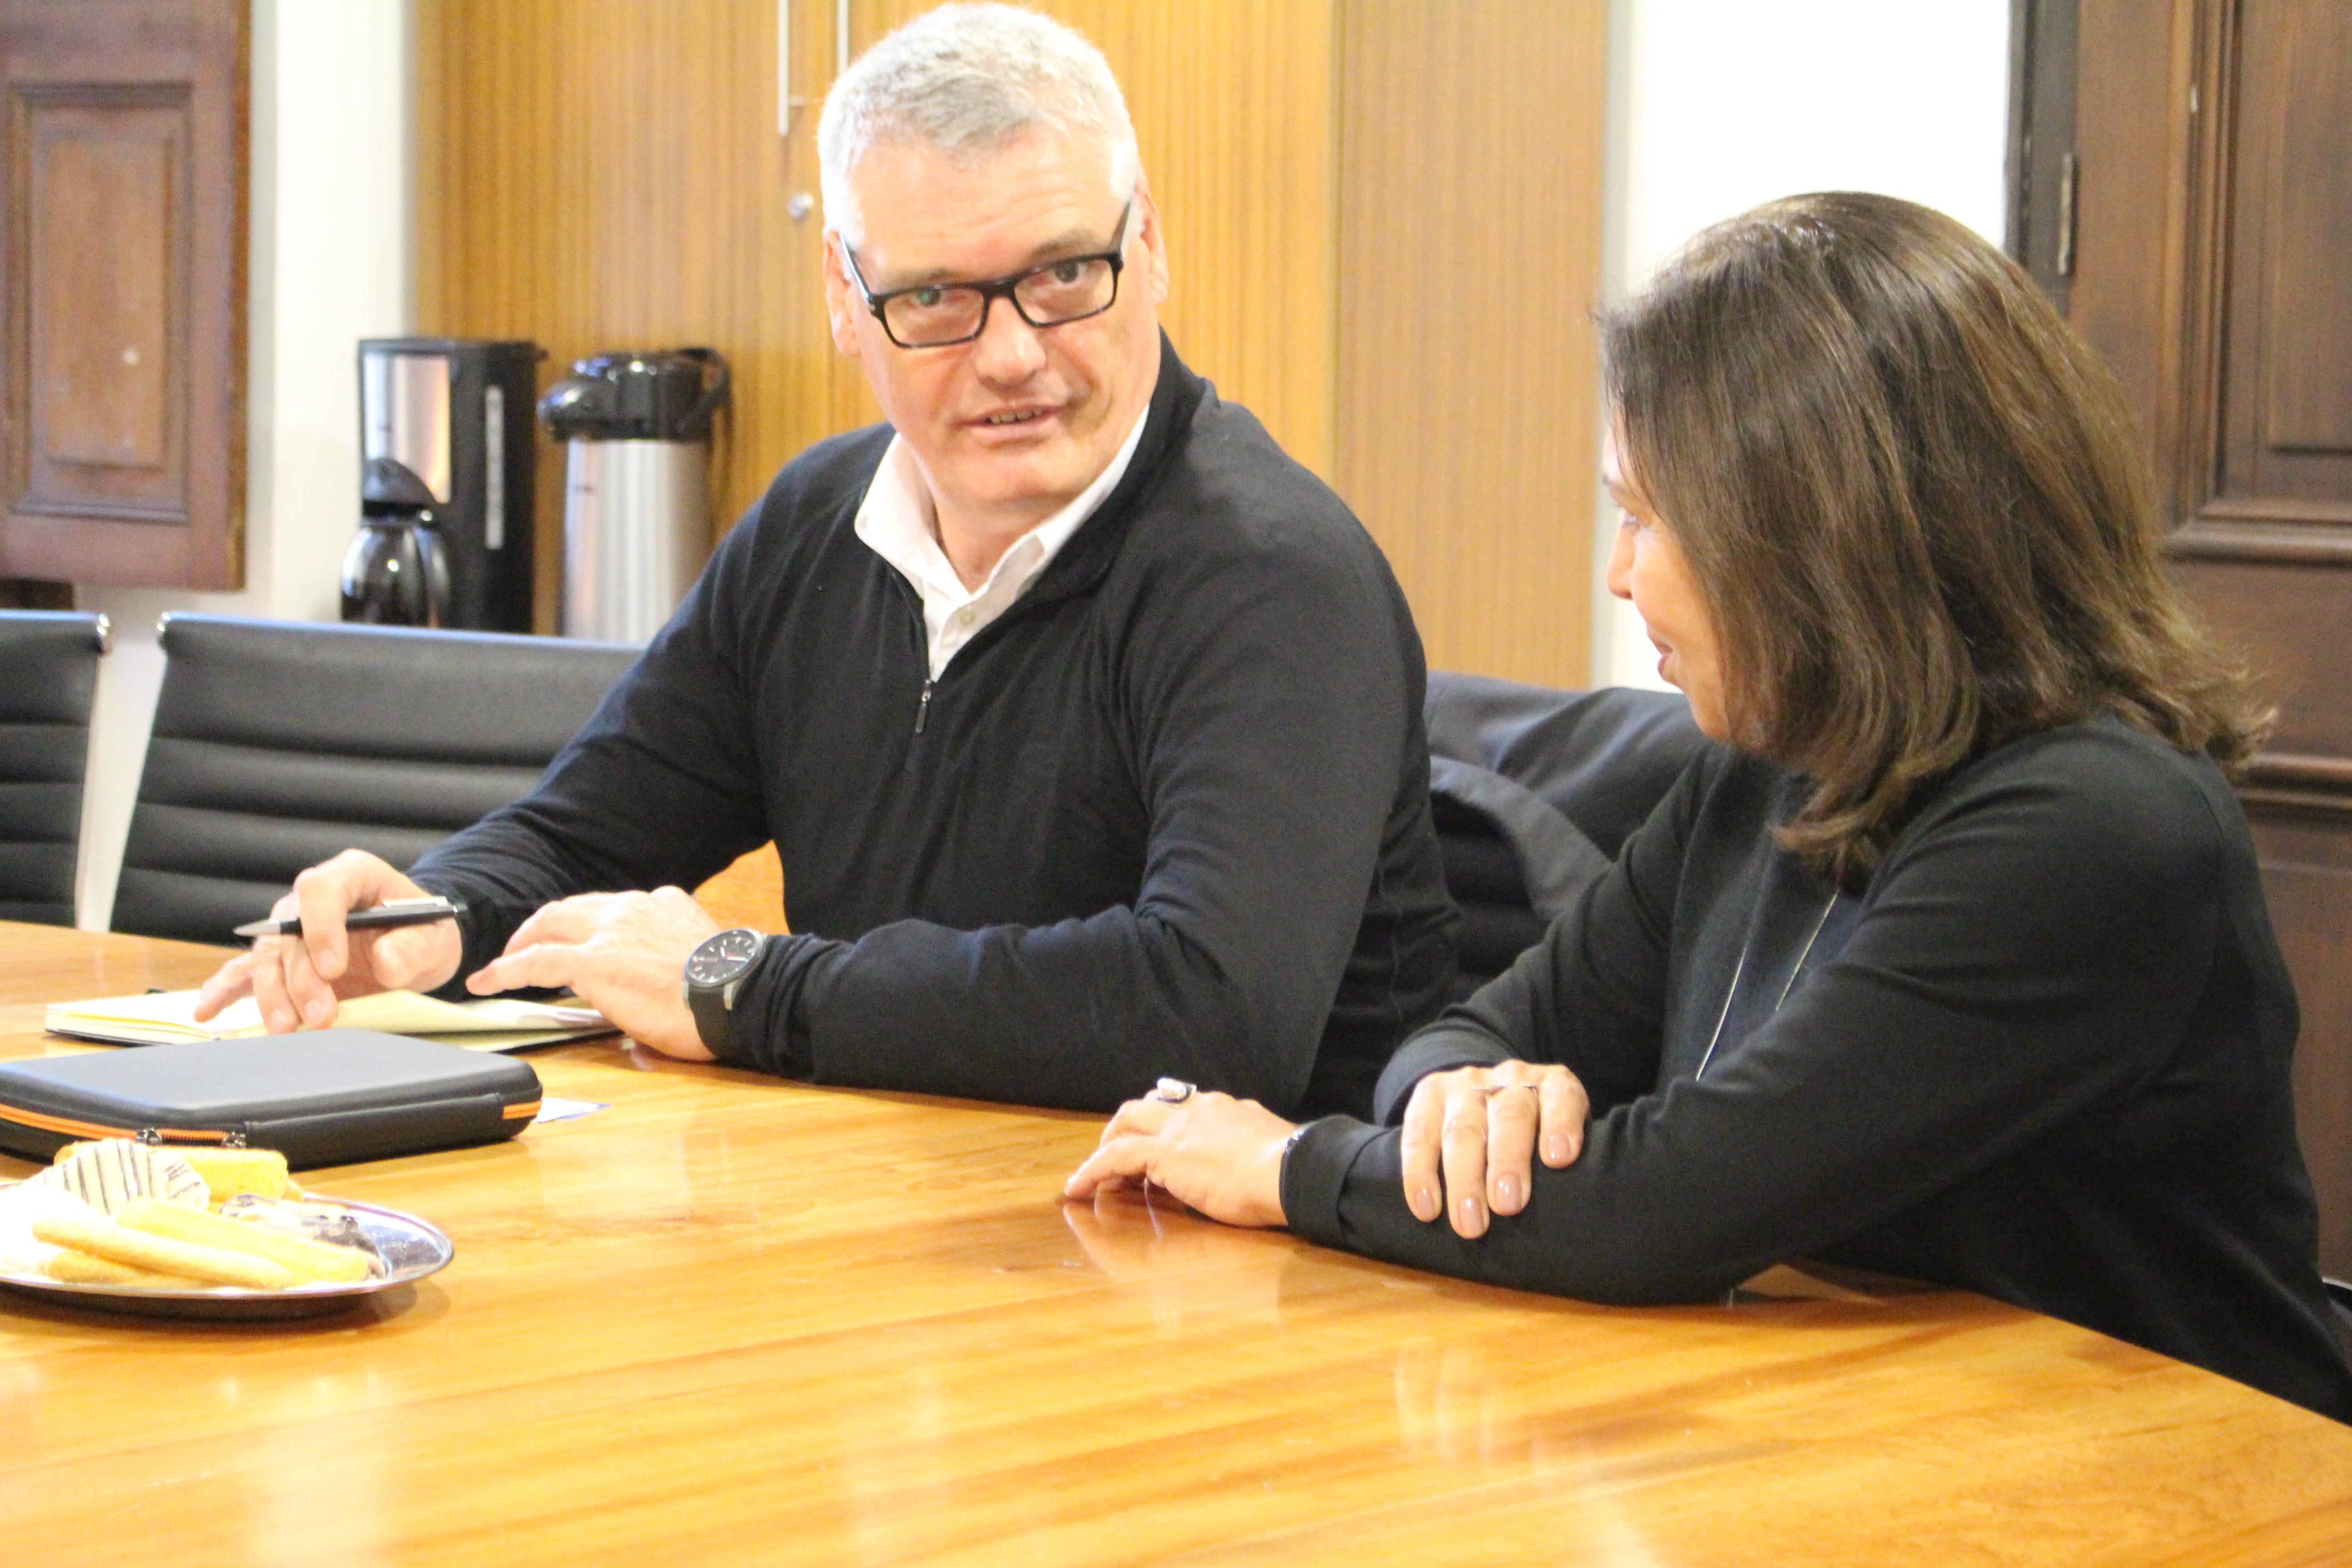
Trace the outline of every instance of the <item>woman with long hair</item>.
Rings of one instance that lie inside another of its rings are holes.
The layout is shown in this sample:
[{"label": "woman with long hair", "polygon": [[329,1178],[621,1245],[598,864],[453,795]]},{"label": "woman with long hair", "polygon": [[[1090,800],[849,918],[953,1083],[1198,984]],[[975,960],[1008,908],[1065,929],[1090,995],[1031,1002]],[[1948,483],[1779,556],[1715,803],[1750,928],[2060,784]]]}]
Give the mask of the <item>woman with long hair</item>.
[{"label": "woman with long hair", "polygon": [[1711,746],[1594,885],[1511,970],[1405,1044],[1381,1079],[1377,1126],[1335,1116],[1296,1128],[1256,1105],[1172,1082],[1118,1111],[1068,1194],[1148,1178],[1205,1214],[1453,1275],[1617,1303],[1706,1300],[1777,1260],[1806,1258],[1959,1286],[2095,1329],[2352,1421],[2352,1385],[2315,1265],[2317,1220],[2292,1119],[2295,997],[2269,923],[2246,821],[2226,781],[2267,725],[2238,670],[2199,632],[2160,566],[2148,489],[2119,388],[2014,264],[1952,219],[1886,196],[1833,193],[1777,201],[1705,232],[1603,328],[1613,429],[1606,476],[1624,512],[1608,584],[1634,605]]}]

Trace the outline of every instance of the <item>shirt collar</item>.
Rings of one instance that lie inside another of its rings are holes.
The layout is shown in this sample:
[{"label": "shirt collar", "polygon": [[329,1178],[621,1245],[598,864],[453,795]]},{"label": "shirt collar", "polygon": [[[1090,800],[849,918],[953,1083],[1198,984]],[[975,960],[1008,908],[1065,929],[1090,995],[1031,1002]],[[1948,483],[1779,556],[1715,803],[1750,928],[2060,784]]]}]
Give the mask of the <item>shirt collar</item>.
[{"label": "shirt collar", "polygon": [[1034,580],[1121,480],[1139,447],[1150,409],[1147,403],[1109,465],[1072,500],[1013,542],[980,587],[967,592],[944,552],[937,533],[935,505],[909,446],[895,432],[860,506],[854,527],[857,537],[928,595],[961,600],[984,596],[1009,569]]}]

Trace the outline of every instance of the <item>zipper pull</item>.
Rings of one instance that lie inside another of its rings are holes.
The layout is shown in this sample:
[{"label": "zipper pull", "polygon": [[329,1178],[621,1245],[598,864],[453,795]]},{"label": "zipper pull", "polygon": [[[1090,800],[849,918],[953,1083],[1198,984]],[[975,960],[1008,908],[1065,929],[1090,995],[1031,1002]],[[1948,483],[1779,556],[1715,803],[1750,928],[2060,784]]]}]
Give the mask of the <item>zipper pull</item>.
[{"label": "zipper pull", "polygon": [[918,736],[924,732],[929,707],[932,698],[934,680],[927,679],[921,692],[914,731]]}]

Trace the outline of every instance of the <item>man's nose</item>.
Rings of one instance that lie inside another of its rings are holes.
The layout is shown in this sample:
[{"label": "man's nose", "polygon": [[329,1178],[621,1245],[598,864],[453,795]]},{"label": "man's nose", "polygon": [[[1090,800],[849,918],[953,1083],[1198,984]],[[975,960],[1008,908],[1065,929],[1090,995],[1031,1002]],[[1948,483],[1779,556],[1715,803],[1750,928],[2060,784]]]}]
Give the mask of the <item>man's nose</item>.
[{"label": "man's nose", "polygon": [[975,368],[983,380],[1001,384],[1017,384],[1029,378],[1043,365],[1045,358],[1038,330],[1028,323],[1006,297],[992,300],[982,331],[973,348]]}]

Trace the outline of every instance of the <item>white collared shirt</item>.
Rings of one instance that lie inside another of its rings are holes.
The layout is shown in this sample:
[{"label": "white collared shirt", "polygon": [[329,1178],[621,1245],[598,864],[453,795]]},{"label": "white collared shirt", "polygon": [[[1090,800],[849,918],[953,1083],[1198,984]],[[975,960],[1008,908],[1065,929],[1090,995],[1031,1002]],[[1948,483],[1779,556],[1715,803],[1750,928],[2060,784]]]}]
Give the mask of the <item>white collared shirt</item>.
[{"label": "white collared shirt", "polygon": [[921,599],[928,637],[929,679],[936,679],[963,645],[1013,605],[1123,477],[1139,445],[1149,411],[1147,405],[1108,468],[1070,503],[1020,537],[1004,553],[980,587],[967,592],[938,539],[935,506],[909,447],[895,434],[861,503],[854,526],[857,536],[915,586]]}]

